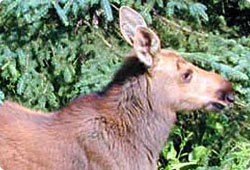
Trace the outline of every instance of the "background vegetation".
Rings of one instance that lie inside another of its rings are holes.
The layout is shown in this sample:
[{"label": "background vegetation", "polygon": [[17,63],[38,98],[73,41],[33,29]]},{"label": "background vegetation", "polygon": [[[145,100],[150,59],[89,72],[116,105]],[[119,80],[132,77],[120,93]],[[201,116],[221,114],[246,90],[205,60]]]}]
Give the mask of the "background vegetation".
[{"label": "background vegetation", "polygon": [[124,41],[121,36],[118,25],[118,10],[120,6],[125,5],[133,7],[143,15],[150,27],[158,32],[164,48],[171,48],[177,50],[190,61],[206,69],[218,72],[233,83],[237,94],[234,108],[219,114],[202,111],[186,114],[178,114],[178,121],[168,141],[162,151],[158,164],[159,170],[178,169],[217,170],[226,169],[247,170],[250,166],[250,60],[250,4],[248,0],[196,0],[115,0],[1,0],[0,5],[0,102],[10,98],[29,107],[49,111],[54,110],[64,105],[70,100],[79,95],[99,90],[110,81],[114,72],[119,68],[122,58],[130,48]]}]

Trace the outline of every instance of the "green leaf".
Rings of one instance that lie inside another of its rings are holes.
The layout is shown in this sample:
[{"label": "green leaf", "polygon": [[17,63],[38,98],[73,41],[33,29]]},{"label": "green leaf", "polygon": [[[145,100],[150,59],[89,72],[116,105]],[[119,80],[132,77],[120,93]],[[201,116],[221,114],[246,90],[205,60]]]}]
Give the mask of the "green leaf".
[{"label": "green leaf", "polygon": [[24,91],[26,82],[27,82],[29,76],[28,73],[24,73],[20,78],[18,81],[17,86],[17,94],[22,95]]},{"label": "green leaf", "polygon": [[206,147],[202,146],[197,146],[197,148],[196,146],[190,154],[189,154],[188,159],[191,163],[191,161],[198,162],[204,158],[208,153],[208,149]]},{"label": "green leaf", "polygon": [[69,68],[67,67],[66,67],[63,73],[65,82],[68,82],[66,83],[72,82],[72,73],[71,73]]},{"label": "green leaf", "polygon": [[5,99],[5,97],[4,93],[0,90],[0,104],[2,104],[4,99]]},{"label": "green leaf", "polygon": [[18,78],[19,74],[18,70],[17,69],[15,64],[13,63],[14,64],[10,63],[12,64],[8,65],[8,68],[10,73],[15,80]]},{"label": "green leaf", "polygon": [[56,8],[57,13],[62,21],[63,21],[64,25],[67,26],[69,25],[68,19],[65,13],[67,12],[65,11],[61,8],[57,2],[53,1],[51,2],[53,3],[55,10]]},{"label": "green leaf", "polygon": [[167,16],[173,16],[175,12],[175,8],[179,10],[183,10],[187,9],[187,6],[185,2],[183,1],[171,1],[167,3],[167,5],[166,12]]},{"label": "green leaf", "polygon": [[200,17],[205,21],[207,22],[209,19],[208,20],[208,15],[206,13],[207,7],[204,5],[200,3],[190,3],[189,6],[189,8],[191,16],[192,16],[197,20],[199,20]]},{"label": "green leaf", "polygon": [[70,8],[73,3],[74,0],[68,0],[68,2],[64,5],[63,10],[65,14],[66,15],[69,11]]},{"label": "green leaf", "polygon": [[168,146],[164,148],[162,152],[163,155],[166,160],[175,160],[177,155],[177,151],[176,151],[172,142],[171,142],[167,145]]},{"label": "green leaf", "polygon": [[249,10],[250,8],[250,1],[248,0],[239,0],[238,3],[241,10]]},{"label": "green leaf", "polygon": [[23,51],[23,50],[19,48],[18,50],[17,48],[18,62],[22,67],[24,67],[26,66],[26,56]]},{"label": "green leaf", "polygon": [[21,4],[21,0],[15,0],[17,1],[14,1],[10,4],[8,4],[8,8],[6,10],[6,14],[7,14],[15,8],[17,7],[20,2]]},{"label": "green leaf", "polygon": [[162,8],[164,7],[163,0],[156,0],[157,5]]}]

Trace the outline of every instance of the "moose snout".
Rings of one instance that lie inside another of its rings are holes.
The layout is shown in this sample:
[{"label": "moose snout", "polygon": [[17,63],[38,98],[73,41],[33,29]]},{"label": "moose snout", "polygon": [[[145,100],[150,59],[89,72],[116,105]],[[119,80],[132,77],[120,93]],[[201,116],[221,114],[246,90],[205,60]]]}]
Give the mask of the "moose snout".
[{"label": "moose snout", "polygon": [[234,103],[235,99],[232,85],[229,81],[224,80],[223,83],[222,87],[223,85],[223,87],[217,91],[217,93],[218,99],[224,102],[229,103]]},{"label": "moose snout", "polygon": [[205,107],[209,110],[218,111],[220,111],[225,108],[226,104],[228,106],[232,106],[232,103],[233,105],[235,99],[234,97],[234,93],[232,85],[229,81],[223,80],[221,82],[218,90],[216,91],[215,92],[215,101],[213,101],[209,102],[207,106]]}]

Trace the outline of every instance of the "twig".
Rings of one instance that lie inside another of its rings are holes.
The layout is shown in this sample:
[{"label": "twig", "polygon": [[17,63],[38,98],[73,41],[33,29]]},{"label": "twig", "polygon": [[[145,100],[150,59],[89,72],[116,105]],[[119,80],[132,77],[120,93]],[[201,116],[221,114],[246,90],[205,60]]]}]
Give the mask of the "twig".
[{"label": "twig", "polygon": [[100,37],[105,44],[110,48],[112,48],[112,46],[102,35],[97,32],[95,34]]},{"label": "twig", "polygon": [[166,18],[162,16],[157,15],[158,18],[163,21],[166,22],[166,23],[171,25],[181,30],[190,34],[195,34],[199,36],[206,37],[210,36],[209,35],[205,33],[201,33],[194,31],[191,30],[187,28],[183,27],[175,22],[172,21],[167,19],[168,18]]},{"label": "twig", "polygon": [[84,20],[83,23],[87,25],[89,27],[91,27],[91,25],[88,21]]},{"label": "twig", "polygon": [[113,4],[110,5],[116,10],[119,11],[119,8]]},{"label": "twig", "polygon": [[[97,32],[95,34],[100,38],[101,38],[104,43],[110,48],[112,48],[112,46],[102,35]],[[83,21],[84,23],[85,24],[89,27],[91,27],[91,24],[87,21],[85,20]]]}]

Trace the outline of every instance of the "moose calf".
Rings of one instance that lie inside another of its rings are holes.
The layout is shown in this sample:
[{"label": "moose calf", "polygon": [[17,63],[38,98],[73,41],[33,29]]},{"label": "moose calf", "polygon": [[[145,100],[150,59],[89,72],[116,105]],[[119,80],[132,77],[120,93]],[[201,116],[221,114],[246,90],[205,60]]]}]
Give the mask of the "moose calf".
[{"label": "moose calf", "polygon": [[148,28],[142,17],[129,7],[121,7],[120,12],[120,29],[127,42],[133,46],[133,50],[128,55],[122,67],[116,74],[112,82],[100,93],[96,93],[80,97],[74,100],[64,108],[53,113],[46,114],[28,109],[9,101],[4,102],[0,107],[0,167],[5,170],[157,170],[156,164],[159,153],[176,119],[176,112],[182,110],[193,110],[203,108],[215,110],[220,110],[234,101],[232,85],[217,74],[203,70],[186,61],[174,51],[161,49],[160,41],[156,34]]}]

